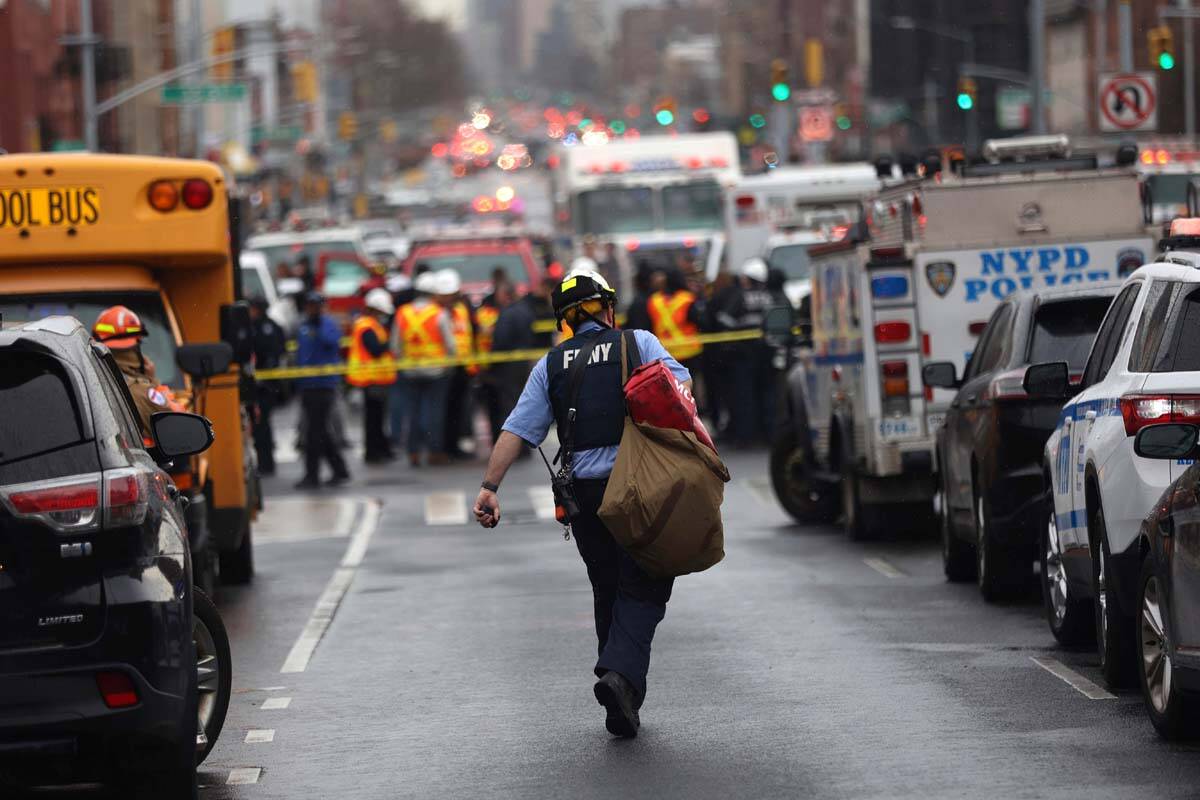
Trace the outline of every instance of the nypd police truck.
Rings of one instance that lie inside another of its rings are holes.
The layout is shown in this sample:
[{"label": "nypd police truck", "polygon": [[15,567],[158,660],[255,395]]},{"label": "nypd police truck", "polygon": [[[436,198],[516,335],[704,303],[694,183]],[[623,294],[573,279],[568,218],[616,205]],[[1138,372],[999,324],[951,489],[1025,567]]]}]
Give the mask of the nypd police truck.
[{"label": "nypd police truck", "polygon": [[1152,239],[1143,222],[1132,148],[1121,149],[1117,166],[1099,167],[1096,156],[1072,156],[1066,137],[1027,137],[985,143],[985,160],[946,171],[937,157],[923,164],[924,175],[888,180],[875,198],[867,202],[862,221],[841,241],[812,247],[811,341],[804,343],[786,377],[785,423],[772,445],[771,468],[775,490],[785,508],[800,521],[829,520],[840,513],[851,537],[865,537],[884,530],[898,505],[929,515],[936,490],[935,436],[955,393],[921,386],[923,363],[952,360],[962,375],[979,335],[996,306],[1013,291],[1116,280],[1140,266],[1152,253]]}]

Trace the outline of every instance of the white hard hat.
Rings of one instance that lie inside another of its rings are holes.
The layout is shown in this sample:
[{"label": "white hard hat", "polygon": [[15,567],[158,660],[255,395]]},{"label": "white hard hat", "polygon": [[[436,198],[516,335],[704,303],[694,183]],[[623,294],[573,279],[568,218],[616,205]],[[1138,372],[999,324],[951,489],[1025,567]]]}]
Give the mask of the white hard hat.
[{"label": "white hard hat", "polygon": [[409,290],[412,286],[412,282],[408,275],[401,273],[394,273],[387,276],[386,281],[386,286],[389,292],[397,293]]},{"label": "white hard hat", "polygon": [[762,258],[754,257],[745,261],[742,265],[740,272],[741,275],[761,283],[765,283],[768,279],[768,265]]},{"label": "white hard hat", "polygon": [[573,274],[579,272],[598,273],[599,268],[597,262],[593,259],[586,256],[575,258],[571,264],[569,274]]},{"label": "white hard hat", "polygon": [[366,307],[387,315],[393,314],[395,310],[393,301],[391,295],[386,288],[374,288],[366,294],[364,301]]},{"label": "white hard hat", "polygon": [[415,280],[414,287],[417,292],[424,294],[437,294],[438,284],[436,273],[430,272],[424,272],[417,276]]},{"label": "white hard hat", "polygon": [[446,268],[435,273],[436,287],[435,294],[447,296],[457,294],[461,288],[461,280],[457,272],[451,268]]}]

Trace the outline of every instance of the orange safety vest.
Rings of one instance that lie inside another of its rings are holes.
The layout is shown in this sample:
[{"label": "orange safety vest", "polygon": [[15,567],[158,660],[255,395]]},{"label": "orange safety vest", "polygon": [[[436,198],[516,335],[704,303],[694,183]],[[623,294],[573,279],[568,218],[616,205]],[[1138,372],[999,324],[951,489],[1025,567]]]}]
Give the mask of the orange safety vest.
[{"label": "orange safety vest", "polygon": [[493,342],[494,330],[500,314],[500,310],[492,306],[481,306],[476,313],[477,330],[476,346],[478,351],[482,353],[490,353],[493,348]]},{"label": "orange safety vest", "polygon": [[[451,308],[452,328],[458,358],[470,358],[473,354],[473,342],[474,334],[472,326],[470,311],[466,304],[460,301]],[[466,368],[468,373],[473,375],[477,373],[479,369],[478,365],[471,365]]]},{"label": "orange safety vest", "polygon": [[389,350],[380,356],[372,356],[363,343],[363,336],[369,330],[374,332],[378,340],[386,345],[388,340],[386,330],[380,322],[368,314],[363,314],[356,319],[352,327],[346,381],[353,386],[360,387],[394,384],[396,380],[395,359]]},{"label": "orange safety vest", "polygon": [[402,306],[396,316],[396,322],[404,348],[404,358],[416,361],[427,361],[446,358],[447,351],[439,323],[439,317],[443,310],[441,306],[434,303],[419,308],[411,304]]},{"label": "orange safety vest", "polygon": [[703,346],[696,338],[699,333],[698,326],[688,321],[688,314],[696,299],[691,291],[683,290],[670,295],[660,292],[655,293],[649,298],[648,309],[654,334],[661,339],[668,350],[676,359],[682,361],[696,357],[702,352]]}]

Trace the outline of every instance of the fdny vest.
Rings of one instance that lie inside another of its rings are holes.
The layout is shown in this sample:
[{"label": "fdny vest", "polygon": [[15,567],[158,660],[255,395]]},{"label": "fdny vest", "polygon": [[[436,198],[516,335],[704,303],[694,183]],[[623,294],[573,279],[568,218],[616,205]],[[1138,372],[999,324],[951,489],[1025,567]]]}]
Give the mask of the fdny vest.
[{"label": "fdny vest", "polygon": [[[619,445],[622,437],[626,409],[621,374],[621,330],[599,329],[578,334],[551,349],[546,357],[549,394],[557,425],[560,443],[565,441],[565,426],[568,420],[570,367],[590,340],[596,342],[584,371],[575,406],[577,412],[574,424],[574,451]],[[629,356],[630,363],[637,364],[640,354],[634,353]]]}]

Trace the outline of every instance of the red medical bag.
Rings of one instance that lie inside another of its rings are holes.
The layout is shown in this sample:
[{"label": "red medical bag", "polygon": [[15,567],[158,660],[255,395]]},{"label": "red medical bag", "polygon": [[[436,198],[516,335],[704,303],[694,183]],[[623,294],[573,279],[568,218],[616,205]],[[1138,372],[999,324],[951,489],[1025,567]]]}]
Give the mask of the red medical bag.
[{"label": "red medical bag", "polygon": [[698,440],[716,452],[715,444],[698,415],[695,401],[691,393],[671,372],[661,359],[639,366],[630,376],[624,388],[627,409],[633,421],[639,423],[647,423],[654,426],[694,432]]}]

